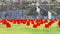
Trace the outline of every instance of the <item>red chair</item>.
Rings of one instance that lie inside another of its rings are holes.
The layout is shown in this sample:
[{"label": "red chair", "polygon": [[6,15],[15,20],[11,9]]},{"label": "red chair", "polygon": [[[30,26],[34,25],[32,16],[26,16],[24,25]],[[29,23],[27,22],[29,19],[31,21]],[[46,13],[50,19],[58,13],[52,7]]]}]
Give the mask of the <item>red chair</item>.
[{"label": "red chair", "polygon": [[34,24],[34,20],[30,19],[26,21],[29,22],[32,24]]},{"label": "red chair", "polygon": [[33,28],[37,28],[37,24],[33,24]]},{"label": "red chair", "polygon": [[45,28],[49,28],[49,25],[45,24]]},{"label": "red chair", "polygon": [[7,21],[12,22],[14,20],[7,19]]},{"label": "red chair", "polygon": [[45,28],[49,28],[49,26],[51,26],[54,22],[54,20],[49,20],[51,21],[47,24],[45,24]]},{"label": "red chair", "polygon": [[1,20],[2,24],[5,25],[7,23],[9,23],[5,20]]},{"label": "red chair", "polygon": [[14,24],[17,24],[17,20],[12,20],[13,25]]},{"label": "red chair", "polygon": [[57,21],[56,17],[54,20]]},{"label": "red chair", "polygon": [[43,23],[47,23],[48,21],[46,18],[44,21],[43,19]]},{"label": "red chair", "polygon": [[27,20],[22,20],[20,21],[24,24],[26,24]]},{"label": "red chair", "polygon": [[30,22],[28,20],[26,24],[28,26],[30,26]]},{"label": "red chair", "polygon": [[60,19],[58,22],[58,26],[60,29]]},{"label": "red chair", "polygon": [[8,23],[6,23],[6,27],[9,28],[12,26]]},{"label": "red chair", "polygon": [[21,20],[19,18],[17,21],[17,24],[20,24],[21,22]]},{"label": "red chair", "polygon": [[42,23],[43,25],[43,20],[36,20],[37,25],[40,26]]}]

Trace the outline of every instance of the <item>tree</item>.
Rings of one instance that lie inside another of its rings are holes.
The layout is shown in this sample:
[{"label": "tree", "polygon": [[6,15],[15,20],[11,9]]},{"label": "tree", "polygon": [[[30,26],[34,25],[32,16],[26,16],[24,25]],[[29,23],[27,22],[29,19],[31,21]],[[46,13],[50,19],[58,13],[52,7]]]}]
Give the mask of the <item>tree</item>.
[{"label": "tree", "polygon": [[56,4],[58,2],[55,0],[51,0],[50,3]]},{"label": "tree", "polygon": [[36,12],[36,8],[37,7],[33,6],[30,8],[30,12],[28,12],[27,16],[33,16],[34,20],[36,17],[37,15],[38,17],[38,12]]},{"label": "tree", "polygon": [[[56,15],[56,14],[55,10],[54,5],[53,6],[49,5],[48,8],[49,6],[48,13],[50,10],[51,13]],[[56,3],[56,0],[51,0],[49,4],[54,4]],[[51,16],[50,18],[52,18]],[[48,16],[49,16],[49,15],[48,14]]]},{"label": "tree", "polygon": [[[22,8],[22,10],[25,9],[32,9],[32,8],[31,4],[36,2],[23,2],[22,5],[23,3]],[[23,11],[22,12],[22,17],[23,15]],[[33,7],[33,9],[34,9],[34,8]],[[32,10],[32,12],[33,12],[33,11]]]},{"label": "tree", "polygon": [[42,4],[49,4],[47,3],[49,2],[46,1],[42,2]]}]

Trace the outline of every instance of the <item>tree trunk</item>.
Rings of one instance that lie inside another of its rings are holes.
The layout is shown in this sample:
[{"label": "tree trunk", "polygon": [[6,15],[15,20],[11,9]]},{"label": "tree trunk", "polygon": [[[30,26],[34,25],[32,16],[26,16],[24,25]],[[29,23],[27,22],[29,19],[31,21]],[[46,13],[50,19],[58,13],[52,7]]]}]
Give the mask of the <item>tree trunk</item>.
[{"label": "tree trunk", "polygon": [[48,11],[48,19],[52,19],[52,15],[50,11]]}]

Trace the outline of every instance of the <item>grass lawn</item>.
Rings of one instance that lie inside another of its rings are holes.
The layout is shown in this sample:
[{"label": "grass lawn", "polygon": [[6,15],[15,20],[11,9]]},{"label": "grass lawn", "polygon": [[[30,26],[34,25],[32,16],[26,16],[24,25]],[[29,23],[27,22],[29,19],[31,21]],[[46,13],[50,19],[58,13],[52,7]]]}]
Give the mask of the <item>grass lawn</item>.
[{"label": "grass lawn", "polygon": [[16,24],[11,24],[11,28],[6,28],[6,26],[1,24],[0,25],[0,34],[60,34],[60,27],[59,29],[56,21],[52,26],[49,27],[51,28],[45,28],[44,25],[38,26],[37,28],[33,28],[31,24],[31,26],[27,26],[23,24],[18,24],[20,25]]}]

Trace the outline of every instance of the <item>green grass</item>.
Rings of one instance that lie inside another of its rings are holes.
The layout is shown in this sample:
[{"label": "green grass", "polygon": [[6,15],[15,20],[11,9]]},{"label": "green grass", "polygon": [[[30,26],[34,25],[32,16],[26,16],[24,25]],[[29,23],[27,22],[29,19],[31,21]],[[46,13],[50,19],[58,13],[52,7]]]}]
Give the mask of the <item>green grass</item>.
[{"label": "green grass", "polygon": [[16,24],[11,24],[12,27],[10,28],[6,28],[6,26],[1,24],[0,25],[0,34],[60,34],[60,28],[58,28],[57,23],[56,21],[52,26],[49,27],[51,28],[45,28],[44,25],[38,26],[37,28],[33,28],[31,24],[31,26],[27,26],[23,24],[18,24],[20,25]]}]

